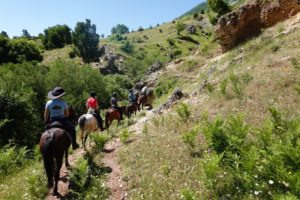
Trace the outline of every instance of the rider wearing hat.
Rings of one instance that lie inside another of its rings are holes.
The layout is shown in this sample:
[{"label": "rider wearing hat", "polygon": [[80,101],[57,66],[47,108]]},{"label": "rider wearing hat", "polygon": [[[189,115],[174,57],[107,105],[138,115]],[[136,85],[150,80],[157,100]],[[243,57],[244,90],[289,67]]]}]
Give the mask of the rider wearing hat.
[{"label": "rider wearing hat", "polygon": [[68,106],[66,102],[61,99],[60,99],[65,93],[64,89],[61,87],[55,87],[53,90],[49,91],[48,95],[49,101],[48,100],[45,107],[44,116],[45,123],[57,121],[60,122],[65,129],[70,135],[72,139],[72,145],[73,149],[75,149],[79,147],[79,146],[76,141],[76,133],[75,128],[72,123],[70,123],[68,119],[69,113]]},{"label": "rider wearing hat", "polygon": [[93,90],[91,93],[90,91],[90,97],[87,101],[86,103],[86,107],[88,111],[88,112],[93,114],[97,120],[98,122],[98,126],[102,132],[104,130],[103,125],[103,121],[100,115],[99,110],[99,105],[98,100],[96,96],[96,94]]}]

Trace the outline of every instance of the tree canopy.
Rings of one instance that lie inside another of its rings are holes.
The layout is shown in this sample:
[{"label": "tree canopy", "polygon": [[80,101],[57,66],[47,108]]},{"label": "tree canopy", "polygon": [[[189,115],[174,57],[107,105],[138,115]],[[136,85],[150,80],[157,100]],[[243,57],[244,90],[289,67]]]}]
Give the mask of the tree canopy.
[{"label": "tree canopy", "polygon": [[98,59],[100,55],[99,54],[98,46],[99,42],[99,36],[96,32],[96,25],[91,23],[90,19],[86,19],[86,22],[78,22],[73,33],[73,41],[74,45],[78,48],[81,58],[82,57],[83,61],[88,63],[90,62]]},{"label": "tree canopy", "polygon": [[209,7],[213,12],[217,13],[219,17],[229,12],[230,12],[230,8],[228,4],[222,0],[209,0],[207,1],[209,6]]},{"label": "tree canopy", "polygon": [[71,44],[72,42],[71,33],[71,29],[66,25],[55,25],[57,26],[49,27],[49,28],[44,30],[43,44],[45,47],[45,48],[49,50],[50,49],[61,48],[68,44]]},{"label": "tree canopy", "polygon": [[116,26],[111,29],[111,34],[124,34],[129,33],[129,29],[126,25],[122,24],[117,24]]}]

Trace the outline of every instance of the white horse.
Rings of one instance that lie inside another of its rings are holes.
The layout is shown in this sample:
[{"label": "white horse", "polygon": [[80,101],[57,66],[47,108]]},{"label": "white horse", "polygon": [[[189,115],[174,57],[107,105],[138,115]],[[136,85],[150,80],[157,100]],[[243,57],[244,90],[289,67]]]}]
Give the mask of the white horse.
[{"label": "white horse", "polygon": [[79,117],[78,122],[80,129],[80,136],[82,143],[83,149],[86,150],[86,146],[85,145],[88,135],[92,132],[98,131],[100,130],[98,124],[97,119],[91,114],[84,114]]}]

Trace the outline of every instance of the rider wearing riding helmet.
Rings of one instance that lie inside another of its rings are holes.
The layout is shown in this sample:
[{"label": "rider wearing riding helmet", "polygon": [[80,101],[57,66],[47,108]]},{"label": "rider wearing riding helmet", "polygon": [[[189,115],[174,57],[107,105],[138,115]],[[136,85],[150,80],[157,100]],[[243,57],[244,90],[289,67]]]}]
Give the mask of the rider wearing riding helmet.
[{"label": "rider wearing riding helmet", "polygon": [[55,87],[55,88],[50,91],[49,91],[48,95],[49,101],[48,100],[45,107],[44,116],[44,121],[47,123],[56,121],[60,122],[65,129],[70,135],[72,140],[72,145],[73,149],[77,149],[79,146],[76,141],[76,133],[74,125],[68,120],[69,112],[67,103],[63,100],[61,98],[65,93],[64,89],[61,87]]},{"label": "rider wearing riding helmet", "polygon": [[99,104],[98,100],[96,96],[96,92],[92,91],[90,93],[90,99],[89,97],[86,103],[86,107],[88,111],[88,113],[91,113],[96,118],[98,122],[98,126],[102,132],[104,130],[103,127],[103,121],[100,115],[99,110]]}]

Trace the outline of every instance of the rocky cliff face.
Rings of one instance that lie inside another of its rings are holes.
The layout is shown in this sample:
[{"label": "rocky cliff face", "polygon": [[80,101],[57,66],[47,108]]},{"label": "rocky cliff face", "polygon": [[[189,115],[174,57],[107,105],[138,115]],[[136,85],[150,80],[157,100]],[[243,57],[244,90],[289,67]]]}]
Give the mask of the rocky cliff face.
[{"label": "rocky cliff face", "polygon": [[246,5],[242,6],[237,10],[229,13],[221,17],[218,22],[216,29],[216,36],[222,48],[223,52],[227,51],[236,45],[248,38],[255,36],[260,33],[262,28],[267,28],[294,15],[300,11],[300,0],[256,0]]}]

